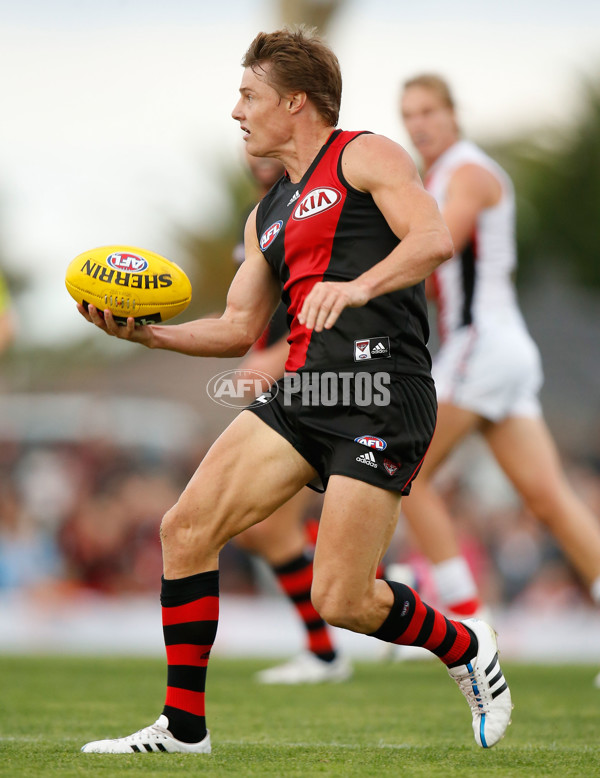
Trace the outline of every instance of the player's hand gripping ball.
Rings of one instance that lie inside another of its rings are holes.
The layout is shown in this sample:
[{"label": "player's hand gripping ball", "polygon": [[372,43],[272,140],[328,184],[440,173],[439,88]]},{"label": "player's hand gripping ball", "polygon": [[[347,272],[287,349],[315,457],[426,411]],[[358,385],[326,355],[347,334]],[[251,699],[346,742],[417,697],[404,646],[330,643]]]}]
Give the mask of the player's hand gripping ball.
[{"label": "player's hand gripping ball", "polygon": [[101,312],[108,308],[118,324],[125,324],[128,317],[133,317],[139,325],[158,323],[170,319],[183,311],[191,301],[191,284],[185,272],[176,264],[156,253],[135,247],[114,245],[92,249],[77,256],[67,267],[65,283],[69,294],[86,308],[90,303]]}]

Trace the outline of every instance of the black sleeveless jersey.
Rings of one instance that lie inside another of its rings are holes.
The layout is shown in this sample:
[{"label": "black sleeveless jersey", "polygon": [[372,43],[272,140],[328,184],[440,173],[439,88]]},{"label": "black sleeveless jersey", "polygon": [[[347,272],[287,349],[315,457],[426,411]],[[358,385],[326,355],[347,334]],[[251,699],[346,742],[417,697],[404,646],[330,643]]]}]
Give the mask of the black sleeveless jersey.
[{"label": "black sleeveless jersey", "polygon": [[344,179],[341,160],[344,147],[361,133],[335,130],[298,184],[292,183],[286,173],[260,202],[257,213],[257,234],[261,250],[282,284],[282,301],[287,305],[290,349],[286,370],[290,372],[309,370],[386,370],[416,375],[430,375],[431,360],[426,345],[429,335],[426,302],[423,283],[374,298],[361,308],[345,308],[332,329],[319,332],[307,330],[297,319],[305,297],[318,281],[351,281],[386,257],[399,242],[369,193],[357,191]]}]

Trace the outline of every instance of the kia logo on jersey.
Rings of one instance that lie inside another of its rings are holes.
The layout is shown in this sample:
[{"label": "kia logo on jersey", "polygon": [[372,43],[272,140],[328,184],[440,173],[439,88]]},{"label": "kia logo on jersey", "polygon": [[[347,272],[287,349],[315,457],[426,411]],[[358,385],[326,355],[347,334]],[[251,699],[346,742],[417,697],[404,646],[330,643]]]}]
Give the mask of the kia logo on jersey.
[{"label": "kia logo on jersey", "polygon": [[315,215],[335,206],[340,201],[342,197],[340,192],[330,187],[320,187],[312,190],[301,199],[293,213],[294,220],[301,220]]},{"label": "kia logo on jersey", "polygon": [[378,437],[370,435],[364,435],[355,438],[354,441],[370,448],[373,448],[381,451],[388,447],[386,441]]},{"label": "kia logo on jersey", "polygon": [[283,221],[279,220],[267,228],[263,234],[260,239],[260,247],[263,252],[270,246],[275,239],[281,229],[283,225]]}]

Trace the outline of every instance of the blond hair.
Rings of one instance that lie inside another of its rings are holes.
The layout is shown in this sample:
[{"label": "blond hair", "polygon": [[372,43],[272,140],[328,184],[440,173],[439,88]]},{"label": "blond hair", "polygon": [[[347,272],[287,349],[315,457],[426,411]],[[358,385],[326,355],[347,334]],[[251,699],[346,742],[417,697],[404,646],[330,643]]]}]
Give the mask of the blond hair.
[{"label": "blond hair", "polygon": [[434,91],[448,108],[455,110],[456,106],[452,93],[448,84],[441,76],[431,73],[424,73],[415,76],[405,81],[403,85],[403,92],[412,87],[422,87]]}]

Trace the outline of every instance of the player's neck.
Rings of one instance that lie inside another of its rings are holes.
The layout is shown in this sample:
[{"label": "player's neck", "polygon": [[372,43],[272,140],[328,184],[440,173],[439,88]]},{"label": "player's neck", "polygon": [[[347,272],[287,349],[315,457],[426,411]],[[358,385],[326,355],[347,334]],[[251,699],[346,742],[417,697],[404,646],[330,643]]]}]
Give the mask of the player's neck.
[{"label": "player's neck", "polygon": [[310,129],[312,130],[291,139],[289,144],[281,158],[290,178],[293,183],[299,183],[313,162],[322,147],[326,142],[335,128],[321,125]]}]

